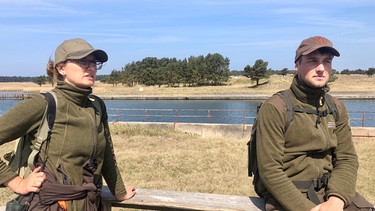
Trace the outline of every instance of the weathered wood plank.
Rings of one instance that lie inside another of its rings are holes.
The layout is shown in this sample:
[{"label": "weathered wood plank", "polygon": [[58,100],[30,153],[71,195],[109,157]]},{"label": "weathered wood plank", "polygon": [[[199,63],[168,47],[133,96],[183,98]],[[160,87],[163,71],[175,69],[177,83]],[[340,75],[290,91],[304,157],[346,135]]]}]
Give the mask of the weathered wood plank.
[{"label": "weathered wood plank", "polygon": [[252,197],[231,195],[211,194],[205,193],[185,192],[161,190],[143,189],[137,189],[137,193],[134,198],[123,202],[117,202],[113,196],[112,196],[107,187],[104,187],[102,193],[103,201],[105,201],[107,211],[112,207],[121,207],[141,209],[164,210],[203,210],[238,211],[240,210],[245,211],[250,211],[263,210],[264,203],[263,199],[256,197]]}]

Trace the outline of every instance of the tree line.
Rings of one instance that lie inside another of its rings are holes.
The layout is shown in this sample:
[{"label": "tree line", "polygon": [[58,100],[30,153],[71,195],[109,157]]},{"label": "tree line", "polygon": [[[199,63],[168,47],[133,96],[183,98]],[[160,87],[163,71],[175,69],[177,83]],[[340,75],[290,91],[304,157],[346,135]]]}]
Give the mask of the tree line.
[{"label": "tree line", "polygon": [[107,83],[114,84],[112,85],[122,84],[130,86],[139,85],[151,86],[155,85],[160,86],[165,85],[169,87],[180,86],[178,85],[189,86],[216,85],[220,85],[229,80],[230,73],[229,66],[230,62],[229,59],[224,57],[221,54],[215,53],[213,54],[208,54],[205,56],[191,56],[182,60],[179,60],[175,58],[163,58],[159,59],[155,57],[147,57],[140,61],[130,63],[126,65],[120,70],[113,70],[108,77],[100,81]]},{"label": "tree line", "polygon": [[[247,65],[241,70],[232,70],[231,72],[229,68],[230,62],[229,58],[225,57],[218,53],[210,54],[210,53],[205,56],[191,56],[182,60],[174,58],[165,58],[147,57],[139,61],[134,61],[125,65],[121,70],[114,70],[108,75],[97,75],[96,79],[102,82],[114,85],[120,84],[130,86],[140,85],[147,86],[160,86],[165,85],[169,87],[181,86],[205,86],[210,85],[212,86],[221,85],[228,81],[231,75],[242,75],[248,77],[251,81],[256,82],[256,86],[260,85],[260,79],[264,79],[273,74],[287,75],[295,71],[284,68],[281,70],[273,70],[267,67],[269,63],[260,59],[256,60],[252,66]],[[53,86],[51,78],[42,75],[34,77],[10,76],[0,76],[0,82],[33,82],[39,85],[49,83]],[[354,70],[345,69],[340,72],[334,70],[330,81],[334,81],[337,77],[336,74],[364,74],[370,76],[375,75],[375,68],[370,68],[367,70],[358,69]]]},{"label": "tree line", "polygon": [[[258,86],[261,79],[265,79],[274,74],[286,75],[294,72],[294,70],[288,70],[288,68],[284,68],[281,70],[273,70],[268,68],[268,62],[259,59],[255,61],[254,66],[246,65],[243,70],[229,70],[229,59],[217,53],[196,57],[192,56],[186,59],[181,60],[166,58],[147,57],[140,61],[130,63],[126,65],[120,70],[113,70],[109,76],[104,78],[102,82],[115,85],[120,84],[131,86],[138,85],[150,86],[155,85],[161,86],[166,85],[170,87],[177,86],[192,86],[215,85],[222,85],[223,83],[228,81],[231,75],[242,75],[247,77]],[[334,82],[337,78],[336,74],[365,74],[371,77],[375,72],[375,68],[370,68],[367,70],[363,70],[359,69],[355,70],[350,70],[346,69],[340,72],[333,70],[332,77],[330,78],[330,82]]]},{"label": "tree line", "polygon": [[[41,86],[42,84],[51,83],[52,85],[52,80],[50,77],[43,75],[39,76],[33,76],[35,77],[27,76],[0,76],[0,82],[33,82]],[[109,76],[107,75],[97,75],[96,79],[99,80],[101,80]]]}]

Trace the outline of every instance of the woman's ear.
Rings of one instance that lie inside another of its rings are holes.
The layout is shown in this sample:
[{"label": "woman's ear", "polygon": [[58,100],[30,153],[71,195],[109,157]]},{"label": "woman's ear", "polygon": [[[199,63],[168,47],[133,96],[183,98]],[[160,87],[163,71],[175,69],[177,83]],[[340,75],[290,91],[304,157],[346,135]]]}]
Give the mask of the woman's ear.
[{"label": "woman's ear", "polygon": [[63,66],[57,66],[56,68],[60,75],[64,76],[65,75],[65,71]]}]

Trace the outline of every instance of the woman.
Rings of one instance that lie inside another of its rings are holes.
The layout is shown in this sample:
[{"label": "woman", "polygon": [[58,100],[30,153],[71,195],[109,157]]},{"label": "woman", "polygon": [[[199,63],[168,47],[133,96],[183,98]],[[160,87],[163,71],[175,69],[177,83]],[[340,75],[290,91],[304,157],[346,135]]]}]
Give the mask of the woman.
[{"label": "woman", "polygon": [[[47,74],[57,81],[57,85],[52,91],[56,93],[57,99],[57,104],[55,121],[52,131],[50,142],[41,149],[37,166],[30,175],[23,179],[10,169],[4,162],[0,160],[0,183],[5,185],[15,192],[23,196],[23,201],[28,200],[32,197],[29,210],[62,210],[62,206],[70,210],[98,210],[100,206],[100,192],[102,175],[113,195],[120,201],[129,199],[135,195],[135,189],[129,186],[125,189],[115,158],[111,137],[109,132],[106,109],[102,100],[95,96],[91,95],[97,72],[108,59],[107,53],[99,49],[95,49],[83,39],[78,38],[65,41],[56,48],[54,61],[49,61],[47,67]],[[36,131],[41,122],[47,102],[42,94],[35,94],[16,105],[9,111],[0,117],[0,145],[15,139],[24,134]],[[96,111],[95,101],[99,102],[102,111]],[[52,200],[46,200],[46,195],[50,194],[54,191]],[[71,190],[80,190],[76,194]],[[83,198],[81,192],[85,192]]]}]

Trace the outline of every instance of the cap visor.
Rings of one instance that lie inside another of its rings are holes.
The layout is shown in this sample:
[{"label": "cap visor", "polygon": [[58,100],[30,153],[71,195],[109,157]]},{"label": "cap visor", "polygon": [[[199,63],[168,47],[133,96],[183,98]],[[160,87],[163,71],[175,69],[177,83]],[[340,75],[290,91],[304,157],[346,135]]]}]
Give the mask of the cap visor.
[{"label": "cap visor", "polygon": [[339,57],[340,55],[340,54],[335,48],[327,46],[321,46],[323,47],[311,48],[307,50],[300,54],[303,55],[307,55],[318,49],[322,48],[326,48],[330,49],[331,53],[335,56]]},{"label": "cap visor", "polygon": [[98,49],[89,49],[91,50],[87,50],[79,51],[75,53],[68,56],[67,59],[80,59],[85,57],[91,54],[94,54],[97,60],[99,60],[101,62],[106,62],[108,60],[108,56],[105,51]]}]

